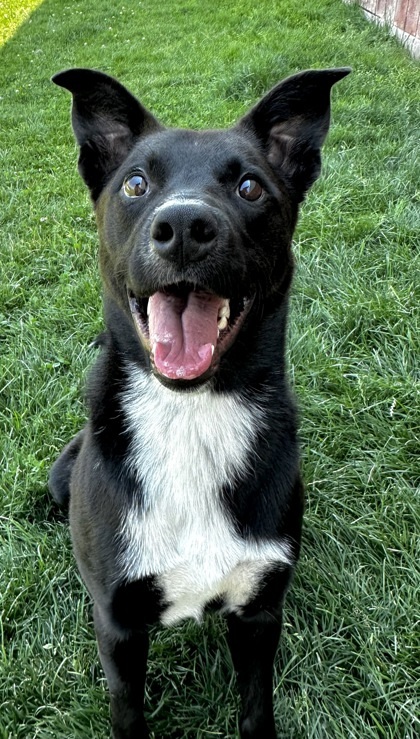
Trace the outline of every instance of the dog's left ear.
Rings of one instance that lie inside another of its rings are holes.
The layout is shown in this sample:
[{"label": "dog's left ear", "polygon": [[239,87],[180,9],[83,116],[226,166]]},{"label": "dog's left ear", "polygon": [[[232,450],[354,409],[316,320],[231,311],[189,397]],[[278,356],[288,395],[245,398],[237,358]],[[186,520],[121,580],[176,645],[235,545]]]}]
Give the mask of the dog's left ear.
[{"label": "dog's left ear", "polygon": [[72,123],[75,136],[80,148],[79,163],[79,171],[89,188],[93,200],[96,201],[110,176],[121,164],[139,136],[164,128],[145,107],[122,85],[116,80],[108,75],[92,69],[74,68],[55,74],[52,79],[54,83],[70,91],[73,95],[72,114]]},{"label": "dog's left ear", "polygon": [[321,70],[308,70],[285,79],[264,96],[236,125],[240,128],[245,128],[255,134],[261,143],[272,167],[279,172],[293,189],[300,202],[303,198],[306,192],[319,175],[321,164],[320,150],[328,131],[330,119],[330,92],[333,85],[351,72],[350,68]]}]

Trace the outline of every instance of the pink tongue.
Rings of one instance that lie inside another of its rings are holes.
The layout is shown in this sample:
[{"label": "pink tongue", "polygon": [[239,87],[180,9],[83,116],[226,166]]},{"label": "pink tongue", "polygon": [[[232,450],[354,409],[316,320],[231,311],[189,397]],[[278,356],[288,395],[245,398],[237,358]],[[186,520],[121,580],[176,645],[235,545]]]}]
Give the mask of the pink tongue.
[{"label": "pink tongue", "polygon": [[149,330],[155,366],[160,373],[170,379],[194,379],[203,374],[210,366],[218,334],[217,320],[221,298],[205,292],[190,292],[187,298],[158,292],[150,297],[148,306],[149,318]]}]

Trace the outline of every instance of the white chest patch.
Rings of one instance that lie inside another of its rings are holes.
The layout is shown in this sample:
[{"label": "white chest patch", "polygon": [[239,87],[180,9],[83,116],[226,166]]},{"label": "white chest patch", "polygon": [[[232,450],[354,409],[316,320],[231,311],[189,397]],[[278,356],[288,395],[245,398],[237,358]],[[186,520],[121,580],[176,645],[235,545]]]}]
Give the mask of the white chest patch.
[{"label": "white chest patch", "polygon": [[155,575],[168,603],[161,620],[166,625],[187,617],[200,618],[206,603],[216,597],[223,596],[227,609],[239,611],[255,592],[265,571],[274,564],[285,565],[294,563],[288,541],[247,542],[236,533],[220,499],[221,488],[232,485],[245,474],[258,429],[264,425],[264,410],[235,394],[215,394],[208,388],[186,393],[178,393],[164,387],[155,378],[136,368],[130,367],[131,385],[123,396],[123,408],[133,440],[129,461],[131,469],[142,484],[144,504],[140,511],[136,501],[128,512],[120,534],[122,567],[128,580],[133,581],[149,575]]}]

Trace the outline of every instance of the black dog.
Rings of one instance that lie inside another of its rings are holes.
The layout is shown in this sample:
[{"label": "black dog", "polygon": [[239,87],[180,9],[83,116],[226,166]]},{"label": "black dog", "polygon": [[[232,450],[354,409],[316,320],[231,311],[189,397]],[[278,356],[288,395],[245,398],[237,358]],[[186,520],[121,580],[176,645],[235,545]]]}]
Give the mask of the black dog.
[{"label": "black dog", "polygon": [[285,340],[289,290],[293,269],[291,242],[301,200],[320,172],[320,149],[329,128],[331,86],[350,72],[346,69],[302,72],[280,83],[230,130],[199,131],[166,129],[117,81],[93,70],[75,69],[56,74],[53,81],[73,93],[72,122],[80,149],[79,170],[90,190],[97,216],[106,326],[101,353],[89,380],[90,421],[65,449],[51,470],[50,487],[55,500],[69,504],[73,545],[81,574],[94,600],[94,619],[100,655],[111,694],[113,736],[117,739],[138,739],[149,736],[143,712],[149,623],[173,624],[189,616],[199,619],[207,608],[221,609],[227,616],[229,644],[241,694],[240,737],[250,739],[274,739],[272,672],[281,626],[283,601],[298,557],[302,515],[302,485],[300,480],[295,408],[286,379]]}]

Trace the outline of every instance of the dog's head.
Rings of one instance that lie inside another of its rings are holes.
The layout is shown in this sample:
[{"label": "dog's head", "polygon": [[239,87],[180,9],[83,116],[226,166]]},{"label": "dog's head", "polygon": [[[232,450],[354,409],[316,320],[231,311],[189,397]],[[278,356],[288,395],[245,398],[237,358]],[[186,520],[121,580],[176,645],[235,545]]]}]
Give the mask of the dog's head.
[{"label": "dog's head", "polygon": [[273,312],[281,303],[289,287],[292,271],[291,242],[299,204],[320,172],[320,149],[329,128],[331,86],[350,72],[348,68],[302,72],[279,83],[230,130],[195,131],[166,128],[116,80],[100,72],[77,68],[56,74],[53,81],[73,93],[72,119],[75,136],[80,147],[79,170],[89,189],[95,206],[101,243],[100,263],[106,298],[127,314],[156,375],[165,383],[184,386],[205,381],[217,371],[221,360],[247,326]]}]

